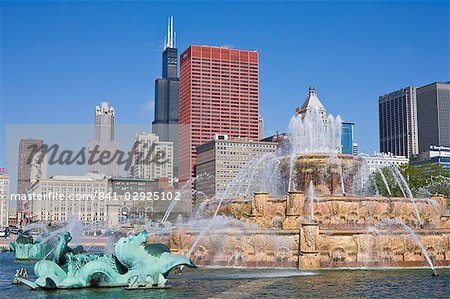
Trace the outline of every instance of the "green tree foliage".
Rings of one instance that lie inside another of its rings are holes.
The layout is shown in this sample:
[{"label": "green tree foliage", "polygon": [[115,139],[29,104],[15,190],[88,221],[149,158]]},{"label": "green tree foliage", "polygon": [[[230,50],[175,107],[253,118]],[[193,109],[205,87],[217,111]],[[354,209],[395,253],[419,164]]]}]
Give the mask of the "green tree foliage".
[{"label": "green tree foliage", "polygon": [[422,195],[425,190],[428,190],[429,194],[441,194],[449,198],[450,196],[450,173],[441,166],[443,165],[428,163],[418,166],[412,166],[408,164],[402,166],[401,171],[412,191],[415,196]]},{"label": "green tree foliage", "polygon": [[375,186],[373,186],[376,190],[376,192],[383,196],[390,197],[406,197],[407,195],[406,189],[401,179],[396,176],[396,170],[394,169],[395,165],[391,167],[385,167],[376,172],[372,174],[372,181]]},{"label": "green tree foliage", "polygon": [[[418,166],[412,166],[407,164],[400,167],[400,171],[409,187],[414,197],[428,197],[433,194],[441,194],[450,199],[450,173],[440,165],[428,163]],[[408,196],[407,190],[402,180],[396,175],[395,166],[385,167],[371,175],[371,189],[383,196],[401,197]]]}]

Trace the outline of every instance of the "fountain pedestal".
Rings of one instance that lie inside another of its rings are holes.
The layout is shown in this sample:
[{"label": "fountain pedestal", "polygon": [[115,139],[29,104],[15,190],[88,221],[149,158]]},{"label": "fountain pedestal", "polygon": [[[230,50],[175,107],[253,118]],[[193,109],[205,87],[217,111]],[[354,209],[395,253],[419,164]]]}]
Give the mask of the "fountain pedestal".
[{"label": "fountain pedestal", "polygon": [[330,187],[331,194],[336,194],[338,193],[339,185],[339,179],[340,181],[339,172],[338,174],[337,170],[333,170],[331,174],[331,189]]},{"label": "fountain pedestal", "polygon": [[251,213],[246,215],[250,217],[261,217],[265,216],[266,212],[266,208],[268,197],[268,193],[266,192],[255,192],[251,203],[252,207],[251,208]]},{"label": "fountain pedestal", "polygon": [[302,223],[300,228],[299,245],[300,249],[299,256],[299,269],[307,269],[311,270],[320,268],[319,245],[319,227],[318,223],[309,222],[307,223]]},{"label": "fountain pedestal", "polygon": [[300,226],[300,220],[301,212],[304,206],[304,197],[303,192],[299,191],[289,191],[286,200],[285,218],[282,225],[284,229],[298,229]]},{"label": "fountain pedestal", "polygon": [[250,214],[246,213],[247,217],[253,218],[254,222],[261,226],[267,225],[266,221],[265,220],[267,205],[268,197],[269,197],[267,192],[255,192],[252,199],[251,206],[251,210]]}]

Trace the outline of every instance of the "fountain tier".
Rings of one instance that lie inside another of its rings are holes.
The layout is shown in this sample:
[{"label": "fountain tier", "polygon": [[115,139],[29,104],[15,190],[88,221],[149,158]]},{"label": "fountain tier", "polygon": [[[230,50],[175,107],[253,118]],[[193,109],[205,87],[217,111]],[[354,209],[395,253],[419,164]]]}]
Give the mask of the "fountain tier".
[{"label": "fountain tier", "polygon": [[[327,195],[315,195],[313,222],[310,221],[310,202],[307,195],[301,191],[294,191],[283,197],[270,197],[268,193],[256,192],[251,200],[229,199],[224,201],[219,209],[219,217],[229,217],[216,219],[215,229],[199,237],[201,230],[190,227],[175,229],[171,233],[151,235],[149,241],[168,243],[172,251],[187,254],[191,249],[193,262],[202,265],[259,267],[297,267],[304,269],[352,267],[406,267],[427,266],[422,249],[411,236],[411,233],[401,228],[380,228],[375,235],[369,228],[381,222],[396,219],[395,223],[406,223],[421,242],[436,266],[450,266],[450,221],[443,196],[426,199],[416,199],[415,203],[425,227],[421,229],[415,213],[414,203],[408,198],[367,197],[357,196]],[[236,219],[245,226],[231,228],[225,223]],[[217,208],[217,204],[213,203],[205,210],[213,215]],[[220,220],[224,228],[220,228]],[[251,227],[250,223],[257,223]],[[195,241],[197,245],[192,249]]]},{"label": "fountain tier", "polygon": [[314,181],[315,193],[321,195],[340,194],[344,194],[348,191],[352,190],[354,180],[361,168],[362,160],[361,158],[353,155],[339,154],[313,153],[298,154],[295,160],[292,171],[289,171],[289,156],[282,160],[281,165],[281,174],[283,181],[287,182],[291,181],[291,187],[289,191],[299,190],[307,192],[311,181]]}]

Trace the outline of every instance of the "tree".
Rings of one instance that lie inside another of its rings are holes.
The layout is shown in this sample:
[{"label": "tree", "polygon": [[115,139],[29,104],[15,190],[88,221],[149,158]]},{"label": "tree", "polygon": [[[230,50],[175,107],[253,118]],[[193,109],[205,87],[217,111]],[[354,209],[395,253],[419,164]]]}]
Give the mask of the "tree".
[{"label": "tree", "polygon": [[[440,194],[445,196],[450,202],[450,173],[441,165],[428,163],[418,166],[412,166],[407,164],[400,167],[400,172],[403,176],[414,197],[428,197],[434,194]],[[376,192],[383,196],[401,197],[408,196],[408,190],[395,168],[396,166],[392,165],[392,166],[382,168],[371,175],[370,179],[372,183],[369,186],[372,192]]]},{"label": "tree", "polygon": [[[412,166],[408,164],[401,166],[401,171],[406,180],[414,195],[417,195],[417,192],[424,189],[431,188],[430,192],[434,194],[441,190],[444,192],[446,191],[446,183],[450,177],[450,174],[442,165],[438,164],[427,163],[419,166]],[[443,194],[447,196],[450,196],[450,194]]]},{"label": "tree", "polygon": [[387,197],[404,197],[405,187],[402,183],[401,179],[398,176],[396,171],[393,167],[397,166],[392,166],[390,167],[384,167],[372,174],[372,179],[376,186],[376,189],[380,195]]},{"label": "tree", "polygon": [[447,206],[450,210],[450,172],[445,169],[442,165],[438,164],[427,163],[419,166],[404,165],[401,168],[402,173],[407,181],[414,195],[418,197],[428,197],[432,195],[437,195],[439,194],[445,196],[447,200]]}]

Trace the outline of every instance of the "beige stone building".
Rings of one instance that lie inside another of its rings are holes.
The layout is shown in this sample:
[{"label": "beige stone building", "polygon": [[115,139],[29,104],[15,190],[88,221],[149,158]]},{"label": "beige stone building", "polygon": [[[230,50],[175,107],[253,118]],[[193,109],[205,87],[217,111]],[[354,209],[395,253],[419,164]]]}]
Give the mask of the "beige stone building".
[{"label": "beige stone building", "polygon": [[197,147],[197,157],[196,172],[197,176],[207,174],[211,175],[211,179],[203,179],[197,180],[195,186],[196,190],[203,192],[209,198],[219,194],[223,193],[234,178],[249,161],[259,156],[269,153],[275,153],[277,149],[277,142],[272,142],[256,141],[245,139],[229,139],[227,135],[220,135],[216,134],[213,140]]},{"label": "beige stone building", "polygon": [[173,184],[173,142],[167,141],[160,141],[158,136],[152,133],[137,134],[133,146],[133,150],[132,165],[129,171],[129,176],[136,178],[140,178],[154,180],[160,178],[167,178],[171,187]]},{"label": "beige stone building", "polygon": [[50,223],[62,223],[74,216],[84,223],[95,223],[100,226],[107,225],[108,214],[107,207],[109,200],[107,200],[108,190],[108,178],[103,175],[95,173],[90,173],[84,176],[53,176],[47,179],[42,179],[34,183],[30,188],[28,195],[34,198],[29,198],[30,216],[33,222]]},{"label": "beige stone building", "polygon": [[296,113],[299,115],[303,115],[307,113],[311,113],[312,110],[317,110],[320,114],[325,122],[327,122],[327,113],[326,109],[319,99],[318,98],[313,85],[312,84],[309,88],[308,96],[302,106],[296,108]]},{"label": "beige stone building", "polygon": [[145,224],[149,219],[158,220],[163,219],[169,208],[175,200],[179,201],[170,209],[171,213],[167,215],[166,220],[174,221],[179,216],[186,220],[191,214],[192,210],[191,199],[186,196],[182,197],[180,191],[168,185],[168,178],[154,180],[135,178],[118,177],[112,178],[95,173],[89,173],[83,176],[54,176],[47,179],[42,179],[32,185],[29,194],[34,199],[28,201],[31,212],[30,216],[32,221],[46,224],[50,223],[54,224],[63,223],[72,218],[78,218],[84,225],[93,229],[123,225]]}]

